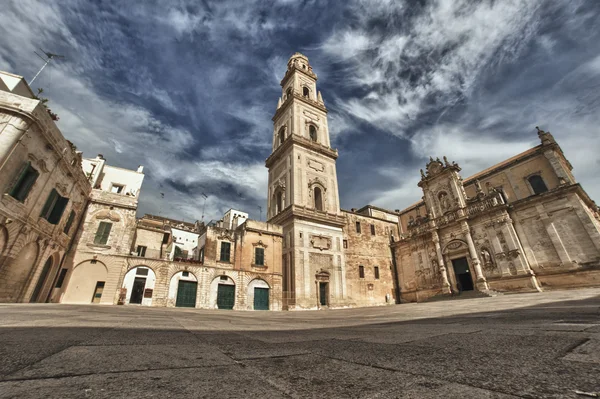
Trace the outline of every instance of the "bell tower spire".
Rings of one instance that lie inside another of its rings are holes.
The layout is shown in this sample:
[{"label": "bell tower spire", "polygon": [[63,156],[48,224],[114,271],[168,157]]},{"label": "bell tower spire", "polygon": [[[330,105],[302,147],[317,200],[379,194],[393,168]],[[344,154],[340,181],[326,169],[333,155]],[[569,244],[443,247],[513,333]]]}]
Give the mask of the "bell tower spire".
[{"label": "bell tower spire", "polygon": [[[317,89],[317,76],[305,55],[296,52],[288,61],[286,71],[281,83],[282,90],[273,119],[272,153],[265,162],[269,172],[267,217],[269,222],[282,225],[284,233],[283,257],[284,273],[284,299],[289,307],[312,308],[343,303],[345,296],[345,260],[341,246],[345,217],[340,209],[336,168],[337,150],[331,148],[326,109],[321,94]],[[320,303],[314,301],[318,296]]]}]

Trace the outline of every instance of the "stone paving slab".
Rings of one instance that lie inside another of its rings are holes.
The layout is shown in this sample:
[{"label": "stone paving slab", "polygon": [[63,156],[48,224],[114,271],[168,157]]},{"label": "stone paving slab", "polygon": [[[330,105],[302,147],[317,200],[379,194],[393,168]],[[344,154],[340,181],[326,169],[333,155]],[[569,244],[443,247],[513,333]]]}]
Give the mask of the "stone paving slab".
[{"label": "stone paving slab", "polygon": [[103,373],[110,373],[130,371],[141,371],[157,369],[202,367],[229,365],[235,363],[232,359],[210,346],[196,343],[195,345],[144,345],[74,346],[46,358],[41,361],[10,375],[5,379],[24,379],[58,377]]},{"label": "stone paving slab", "polygon": [[157,370],[98,374],[60,378],[51,378],[0,382],[0,398],[38,399],[91,398],[236,398],[286,398],[290,397],[239,365],[197,368]]},{"label": "stone paving slab", "polygon": [[304,356],[295,356],[272,359],[244,361],[244,363],[255,368],[262,370],[285,389],[294,393],[296,397],[302,398],[311,397],[335,398],[374,398],[378,397],[419,398],[459,397],[466,398],[508,398],[512,396],[439,380],[434,378],[419,376],[332,359],[324,358],[317,355],[308,355]]},{"label": "stone paving slab", "polygon": [[0,305],[0,398],[135,398],[156,397],[175,398],[220,397],[302,398],[306,397],[415,398],[504,398],[513,396],[532,398],[582,398],[575,391],[600,392],[600,289],[588,289],[479,299],[367,308],[302,312],[252,312],[118,306],[86,306],[42,304]]}]

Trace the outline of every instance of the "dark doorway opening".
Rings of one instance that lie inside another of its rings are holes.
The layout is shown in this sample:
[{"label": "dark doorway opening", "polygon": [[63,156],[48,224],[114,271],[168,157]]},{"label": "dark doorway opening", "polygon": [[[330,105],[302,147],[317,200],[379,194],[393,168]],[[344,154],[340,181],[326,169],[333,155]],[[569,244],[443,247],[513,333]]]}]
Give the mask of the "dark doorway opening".
[{"label": "dark doorway opening", "polygon": [[146,278],[136,277],[133,284],[132,291],[129,303],[134,304],[140,304],[142,303],[144,288],[145,288]]},{"label": "dark doorway opening", "polygon": [[320,305],[323,306],[328,306],[328,283],[326,282],[319,282],[319,297]]},{"label": "dark doorway opening", "polygon": [[176,303],[176,307],[195,307],[196,302],[197,286],[197,282],[195,282],[180,280],[178,287]]},{"label": "dark doorway opening", "polygon": [[452,262],[459,292],[466,291],[470,291],[474,289],[473,281],[471,275],[466,257],[456,259],[452,260]]},{"label": "dark doorway opening", "polygon": [[98,281],[95,288],[92,300],[92,303],[99,303],[101,299],[105,283],[104,281]]},{"label": "dark doorway opening", "polygon": [[231,285],[219,284],[218,286],[217,299],[217,303],[218,309],[233,309],[235,301],[235,286]]}]

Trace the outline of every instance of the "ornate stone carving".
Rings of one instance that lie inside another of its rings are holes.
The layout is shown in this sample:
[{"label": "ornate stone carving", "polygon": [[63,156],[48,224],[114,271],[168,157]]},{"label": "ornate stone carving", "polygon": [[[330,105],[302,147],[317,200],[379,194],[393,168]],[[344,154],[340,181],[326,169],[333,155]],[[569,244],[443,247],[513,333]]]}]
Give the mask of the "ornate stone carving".
[{"label": "ornate stone carving", "polygon": [[114,222],[119,222],[121,219],[117,212],[111,212],[111,210],[104,209],[96,213],[95,218],[101,220],[108,219]]},{"label": "ornate stone carving", "polygon": [[310,244],[311,242],[312,247],[321,250],[327,250],[331,249],[332,244],[331,239],[331,237],[324,236],[320,235],[311,235]]}]

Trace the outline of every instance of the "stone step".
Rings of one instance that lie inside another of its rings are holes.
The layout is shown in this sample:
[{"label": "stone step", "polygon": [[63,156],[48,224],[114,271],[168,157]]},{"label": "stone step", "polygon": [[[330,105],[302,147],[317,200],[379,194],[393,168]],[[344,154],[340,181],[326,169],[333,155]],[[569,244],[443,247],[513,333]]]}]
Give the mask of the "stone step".
[{"label": "stone step", "polygon": [[456,293],[450,294],[439,294],[429,298],[422,302],[431,302],[449,300],[471,299],[478,298],[492,297],[502,295],[501,293],[491,290],[480,291],[476,290],[470,291],[464,291]]}]

